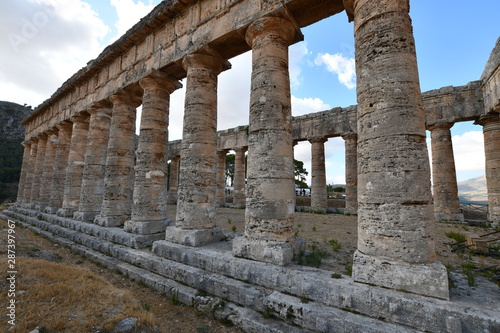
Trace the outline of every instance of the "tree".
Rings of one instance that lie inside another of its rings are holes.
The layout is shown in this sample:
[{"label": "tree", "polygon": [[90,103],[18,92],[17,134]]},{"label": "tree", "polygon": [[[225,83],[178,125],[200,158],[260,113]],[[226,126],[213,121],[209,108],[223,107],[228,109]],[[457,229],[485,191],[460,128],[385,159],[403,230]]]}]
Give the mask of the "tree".
[{"label": "tree", "polygon": [[295,178],[295,183],[296,187],[301,188],[308,188],[308,184],[307,186],[305,175],[306,177],[308,175],[308,171],[304,168],[304,162],[300,161],[294,159],[294,166],[295,172],[294,170]]}]

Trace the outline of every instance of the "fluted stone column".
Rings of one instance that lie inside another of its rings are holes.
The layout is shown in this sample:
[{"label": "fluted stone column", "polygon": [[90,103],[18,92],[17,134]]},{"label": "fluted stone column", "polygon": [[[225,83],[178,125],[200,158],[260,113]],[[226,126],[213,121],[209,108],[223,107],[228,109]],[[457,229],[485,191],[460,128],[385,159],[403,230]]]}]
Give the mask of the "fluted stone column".
[{"label": "fluted stone column", "polygon": [[345,175],[346,179],[346,205],[345,209],[344,214],[358,214],[358,199],[357,195],[358,191],[357,185],[358,181],[357,156],[357,134],[351,134],[349,135],[344,135],[343,138],[345,141],[345,165],[346,171]]},{"label": "fluted stone column", "polygon": [[42,177],[43,181],[43,184],[40,188],[39,203],[35,209],[42,211],[50,204],[51,191],[54,173],[54,165],[58,142],[58,131],[56,127],[55,129],[51,130],[45,132],[48,136],[46,147],[45,154]]},{"label": "fluted stone column", "polygon": [[217,202],[217,206],[225,206],[225,177],[226,157],[228,150],[217,150],[217,186],[216,190]]},{"label": "fluted stone column", "polygon": [[31,196],[34,178],[35,174],[36,160],[38,148],[38,138],[34,137],[35,138],[31,138],[31,145],[29,162],[28,167],[28,172],[26,176],[25,186],[25,190],[23,192],[23,205],[27,208],[31,208]]},{"label": "fluted stone column", "polygon": [[431,132],[432,165],[433,183],[434,211],[435,218],[437,222],[454,222],[463,223],[464,219],[463,213],[461,212],[458,194],[458,189],[451,133],[450,129],[453,125],[451,122],[444,124],[437,124],[428,128]]},{"label": "fluted stone column", "polygon": [[178,203],[177,202],[178,179],[179,177],[179,164],[180,156],[176,156],[171,158],[170,166],[169,183],[169,189],[167,198],[167,202],[169,205]]},{"label": "fluted stone column", "polygon": [[22,144],[24,148],[22,165],[17,195],[16,206],[22,206],[24,203],[24,194],[26,182],[27,174],[32,171],[29,169],[30,165],[31,141],[24,141],[20,144]]},{"label": "fluted stone column", "polygon": [[186,56],[182,62],[187,72],[185,107],[183,126],[183,136],[181,149],[177,212],[175,227],[168,227],[165,240],[190,246],[199,246],[219,240],[223,237],[221,229],[215,225],[216,192],[217,110],[217,75],[225,68],[229,67],[227,62],[214,53],[207,51],[207,53],[195,53]]},{"label": "fluted stone column", "polygon": [[481,117],[476,123],[483,126],[485,157],[485,165],[486,181],[488,196],[488,220],[492,222],[492,226],[496,227],[500,225],[500,118],[498,114],[489,114]]},{"label": "fluted stone column", "polygon": [[311,144],[311,151],[312,155],[311,164],[311,210],[314,212],[319,212],[326,213],[328,205],[327,198],[326,180],[325,157],[324,143],[328,140],[325,138],[312,138],[308,140]]},{"label": "fluted stone column", "polygon": [[354,0],[346,2],[348,11],[354,15],[354,26],[356,58],[358,112],[358,248],[354,256],[353,279],[357,281],[445,299],[449,298],[448,280],[445,266],[436,261],[434,236],[435,226],[431,194],[429,162],[426,142],[425,121],[420,90],[414,42],[410,17],[408,0]]},{"label": "fluted stone column", "polygon": [[245,206],[246,197],[245,190],[245,152],[247,151],[247,147],[240,147],[238,148],[234,148],[235,154],[234,179],[233,204],[237,206],[241,207]]},{"label": "fluted stone column", "polygon": [[250,102],[249,141],[247,161],[247,192],[244,236],[235,238],[233,242],[233,255],[285,266],[293,259],[294,237],[293,229],[295,196],[290,89],[288,66],[288,47],[299,33],[289,21],[274,16],[257,20],[248,27],[245,38],[252,49],[252,77]]},{"label": "fluted stone column", "polygon": [[108,101],[104,101],[87,111],[90,115],[89,125],[88,140],[85,155],[85,165],[84,165],[80,195],[80,201],[78,211],[74,213],[74,219],[90,222],[100,213],[102,203],[104,188],[104,177],[111,119],[112,109],[112,104]]},{"label": "fluted stone column", "polygon": [[38,135],[38,146],[37,151],[34,171],[31,191],[30,204],[30,209],[35,209],[39,206],[40,190],[43,181],[42,176],[43,178],[43,173],[45,157],[46,146],[48,137],[46,133],[42,133]]},{"label": "fluted stone column", "polygon": [[102,204],[101,213],[95,217],[94,223],[106,227],[114,227],[122,225],[129,219],[131,214],[134,182],[135,138],[136,108],[140,105],[141,101],[134,96],[123,92],[111,95],[110,100],[113,104],[113,108],[110,129],[106,161],[103,199]]},{"label": "fluted stone column", "polygon": [[150,234],[165,232],[167,225],[171,222],[167,217],[168,174],[167,170],[168,136],[170,94],[182,86],[178,81],[160,72],[156,72],[155,76],[142,79],[139,83],[144,90],[139,140],[136,155],[135,178],[131,219],[125,223],[124,229],[129,232],[139,234]]},{"label": "fluted stone column", "polygon": [[68,121],[64,121],[55,126],[58,130],[58,142],[55,156],[53,177],[52,181],[50,195],[49,206],[44,209],[44,213],[56,214],[59,209],[61,209],[63,201],[67,166],[68,166],[69,148],[71,143],[72,127],[72,123]]},{"label": "fluted stone column", "polygon": [[68,160],[64,185],[62,208],[57,211],[57,216],[68,217],[72,217],[79,207],[83,170],[85,163],[85,155],[88,137],[89,123],[89,117],[88,113],[81,113],[70,118],[72,124],[71,141],[69,151]]}]

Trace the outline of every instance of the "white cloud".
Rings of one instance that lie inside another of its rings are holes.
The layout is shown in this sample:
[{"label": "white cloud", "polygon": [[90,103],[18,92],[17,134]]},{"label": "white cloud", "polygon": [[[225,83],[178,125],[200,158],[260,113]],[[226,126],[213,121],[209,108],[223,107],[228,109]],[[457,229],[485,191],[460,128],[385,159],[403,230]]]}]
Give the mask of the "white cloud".
[{"label": "white cloud", "polygon": [[321,99],[317,98],[307,98],[301,99],[296,97],[292,95],[291,97],[292,109],[293,116],[297,116],[315,112],[328,110],[332,108],[328,104],[324,103]]},{"label": "white cloud", "polygon": [[4,46],[0,55],[0,92],[5,96],[0,96],[0,100],[7,100],[22,104],[26,103],[35,106],[51,96],[63,82],[98,55],[101,50],[100,40],[106,35],[109,29],[98,17],[97,13],[86,3],[80,0],[38,0],[34,1],[26,0],[10,1],[8,6],[3,6],[0,12],[0,34]]},{"label": "white cloud", "polygon": [[292,89],[296,89],[300,86],[302,79],[301,75],[302,67],[301,67],[303,63],[304,59],[309,53],[306,42],[300,42],[289,47],[289,71],[291,87]]},{"label": "white cloud", "polygon": [[484,143],[484,137],[482,131],[469,131],[471,132],[466,132],[461,135],[453,135],[452,138],[455,161],[457,172],[464,171],[484,171],[485,166]]},{"label": "white cloud", "polygon": [[315,64],[319,66],[325,65],[328,71],[337,74],[339,82],[348,88],[352,89],[356,87],[355,64],[355,58],[348,58],[344,56],[340,53],[333,54],[323,53],[319,53],[315,60]]},{"label": "white cloud", "polygon": [[139,22],[139,20],[148,14],[155,6],[150,0],[147,5],[141,1],[127,0],[110,0],[112,6],[117,10],[118,20],[115,24],[116,29],[118,34],[115,40],[121,36],[129,29],[134,25]]}]

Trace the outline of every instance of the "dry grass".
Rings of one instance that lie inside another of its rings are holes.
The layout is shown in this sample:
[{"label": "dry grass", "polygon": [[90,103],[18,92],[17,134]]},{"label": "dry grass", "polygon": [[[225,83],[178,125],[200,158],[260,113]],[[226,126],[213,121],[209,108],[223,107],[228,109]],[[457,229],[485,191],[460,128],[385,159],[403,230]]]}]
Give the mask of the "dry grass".
[{"label": "dry grass", "polygon": [[138,300],[131,296],[127,290],[118,289],[110,283],[87,268],[81,267],[69,266],[37,259],[27,258],[18,258],[18,271],[23,273],[17,277],[18,289],[25,292],[15,297],[19,300],[18,306],[18,323],[12,332],[29,332],[38,326],[46,328],[48,332],[91,332],[95,323],[99,323],[100,329],[111,330],[117,322],[124,318],[136,317],[141,325],[150,327],[155,325],[155,320],[152,314],[146,311]]}]

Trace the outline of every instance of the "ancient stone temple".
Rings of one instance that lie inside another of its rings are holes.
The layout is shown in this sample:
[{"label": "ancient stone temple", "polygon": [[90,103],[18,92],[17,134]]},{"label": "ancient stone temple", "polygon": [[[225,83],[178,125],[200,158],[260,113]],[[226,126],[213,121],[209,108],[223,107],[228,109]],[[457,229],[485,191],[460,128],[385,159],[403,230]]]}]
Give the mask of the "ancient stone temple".
[{"label": "ancient stone temple", "polygon": [[[458,121],[474,121],[484,129],[490,221],[500,223],[500,179],[498,163],[500,144],[500,41],[496,46],[480,79],[460,87],[447,87],[421,94],[408,0],[184,0],[163,1],[152,12],[76,74],[26,118],[25,150],[17,204],[5,213],[8,217],[65,238],[66,245],[86,249],[84,254],[170,295],[176,292],[181,302],[198,307],[203,303],[199,290],[226,304],[219,316],[228,317],[248,332],[425,332],[500,332],[500,304],[485,309],[473,304],[450,301],[447,270],[436,258],[434,227],[436,221],[463,222],[458,199],[450,129]],[[332,137],[343,137],[346,146],[347,214],[358,214],[358,247],[354,256],[353,275],[332,280],[332,272],[298,266],[294,261],[302,243],[294,231],[295,203],[293,145],[300,141],[310,141],[312,158],[312,210],[327,212],[325,164],[325,142]],[[288,47],[304,39],[300,29],[344,10],[352,23],[355,37],[358,105],[292,118],[288,61]],[[230,59],[247,51],[253,52],[249,125],[217,132],[217,83],[220,72],[231,70]],[[245,233],[228,243],[216,221],[217,207],[224,202],[224,156],[230,151],[235,151],[235,173],[234,206],[245,208]],[[168,143],[170,96],[187,78],[182,141]],[[433,160],[429,162],[425,130],[431,131]],[[171,203],[177,204],[177,216],[173,222],[166,217]],[[142,104],[141,125],[136,139],[136,108]],[[275,319],[262,317],[269,310]],[[431,192],[431,162],[434,184]]]}]

